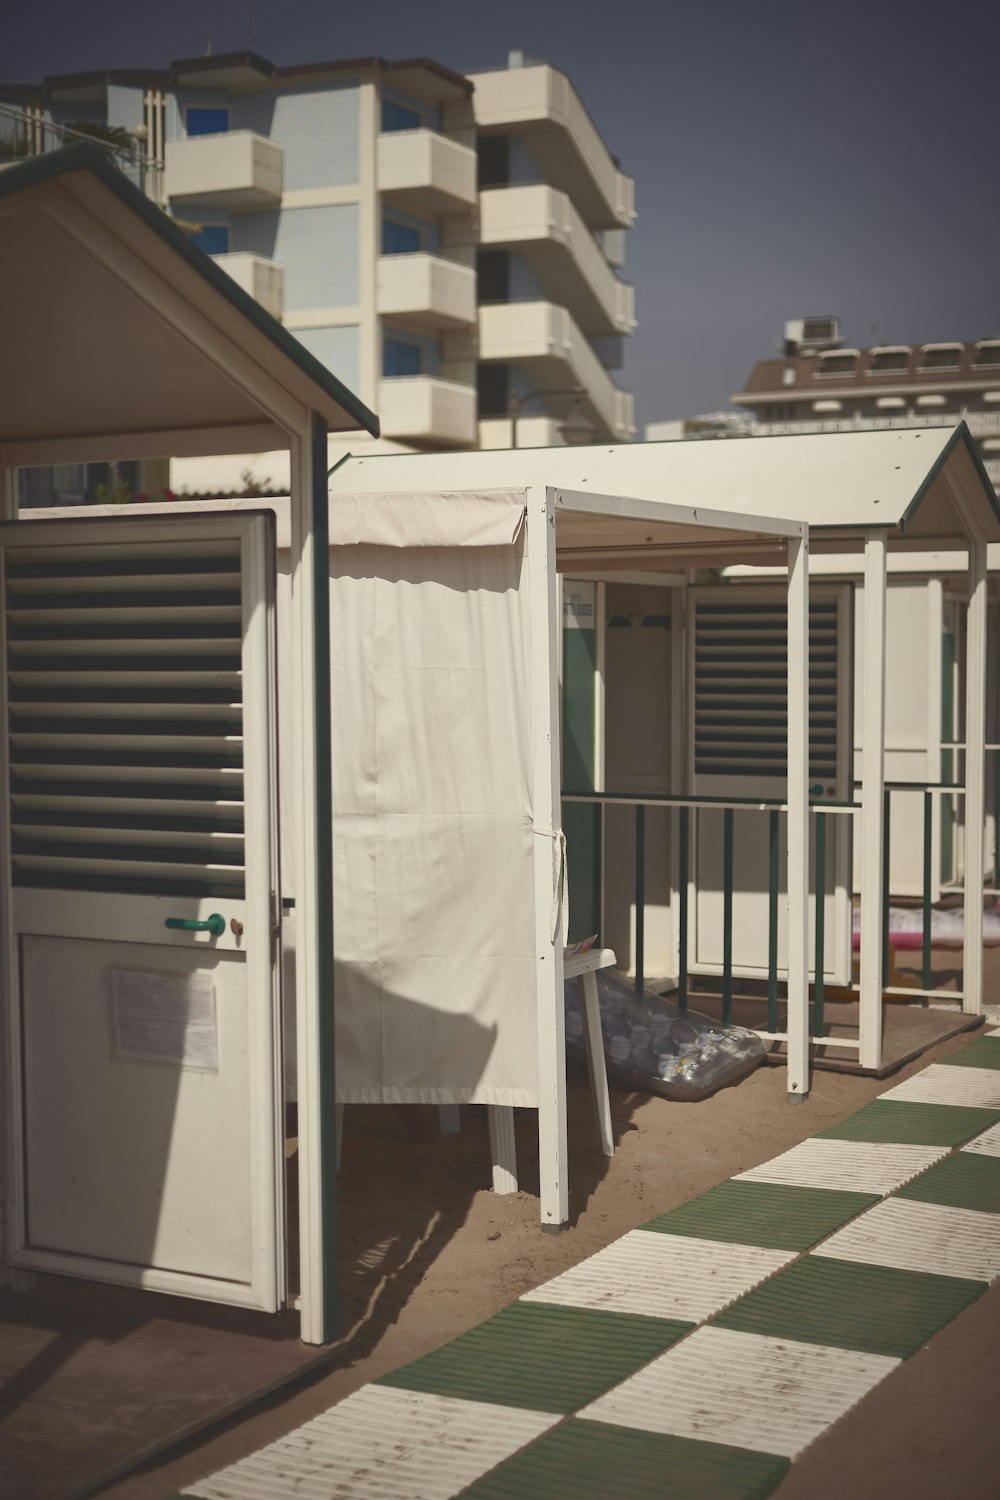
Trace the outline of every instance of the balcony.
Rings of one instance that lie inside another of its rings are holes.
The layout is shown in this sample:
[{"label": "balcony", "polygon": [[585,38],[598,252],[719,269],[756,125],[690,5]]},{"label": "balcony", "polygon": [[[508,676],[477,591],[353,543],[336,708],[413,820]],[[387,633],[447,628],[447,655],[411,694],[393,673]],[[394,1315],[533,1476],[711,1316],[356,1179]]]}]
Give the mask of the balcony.
[{"label": "balcony", "polygon": [[633,287],[619,280],[567,194],[543,185],[488,189],[480,194],[480,245],[515,249],[529,265],[550,299],[567,308],[582,331],[591,336],[630,334],[635,326]]},{"label": "balcony", "polygon": [[477,196],[477,165],[475,152],[433,131],[420,130],[380,133],[377,144],[377,188],[383,197],[405,211],[435,217],[467,212],[475,205]]},{"label": "balcony", "polygon": [[477,401],[475,387],[426,376],[383,378],[378,385],[377,404],[382,436],[419,445],[471,447],[476,439]]},{"label": "balcony", "polygon": [[378,313],[384,317],[391,317],[394,323],[421,331],[446,331],[475,324],[476,318],[476,277],[472,268],[429,254],[414,254],[381,256],[377,262],[376,293]]},{"label": "balcony", "polygon": [[[546,416],[524,413],[518,417],[516,426],[517,446],[522,448],[566,446],[562,422],[558,419]],[[478,422],[478,447],[483,450],[507,449],[513,445],[513,423],[509,417],[484,417]]]},{"label": "balcony", "polygon": [[188,138],[167,142],[165,150],[165,194],[168,199],[182,199],[215,204],[237,210],[276,206],[280,203],[283,178],[283,147],[278,143],[249,130]]},{"label": "balcony", "polygon": [[211,257],[215,263],[270,314],[280,321],[283,313],[283,267],[278,262],[255,254],[242,252],[231,252]]},{"label": "balcony", "polygon": [[523,367],[540,389],[581,386],[592,413],[612,441],[630,441],[635,432],[632,395],[619,389],[566,309],[546,301],[481,305],[479,312],[479,361],[501,361]]},{"label": "balcony", "polygon": [[471,103],[479,132],[510,133],[524,138],[546,182],[568,193],[590,228],[630,227],[635,217],[633,180],[620,171],[567,76],[546,65],[500,70],[471,75],[475,87]]}]

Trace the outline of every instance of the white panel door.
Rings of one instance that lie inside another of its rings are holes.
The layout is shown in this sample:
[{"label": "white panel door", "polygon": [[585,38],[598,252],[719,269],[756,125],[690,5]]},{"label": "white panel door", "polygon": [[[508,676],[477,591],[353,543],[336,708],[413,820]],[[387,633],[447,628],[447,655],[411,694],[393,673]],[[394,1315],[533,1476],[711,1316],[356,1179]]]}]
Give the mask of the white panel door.
[{"label": "white panel door", "polygon": [[0,527],[3,741],[0,797],[7,1045],[8,1211],[15,1265],[274,1311],[284,1300],[284,1237],[277,931],[279,904],[274,734],[274,553],[271,517],[192,517],[20,523]]},{"label": "white panel door", "polygon": [[[735,581],[724,586],[689,589],[688,747],[690,787],[694,796],[783,802],[787,790],[787,606],[784,588]],[[810,801],[817,805],[850,800],[852,771],[852,611],[851,584],[810,587]],[[769,820],[767,811],[742,807],[733,814],[733,974],[755,978],[767,976],[769,945]],[[694,972],[721,973],[723,962],[723,811],[701,809],[692,850],[689,951]],[[826,814],[824,975],[830,982],[849,984],[851,973],[851,814]],[[785,973],[786,902],[778,901],[778,972]],[[779,816],[779,892],[786,891],[784,813]],[[810,964],[815,967],[815,900],[811,901]],[[815,857],[811,856],[811,889],[815,895]],[[809,835],[815,841],[815,817]]]}]

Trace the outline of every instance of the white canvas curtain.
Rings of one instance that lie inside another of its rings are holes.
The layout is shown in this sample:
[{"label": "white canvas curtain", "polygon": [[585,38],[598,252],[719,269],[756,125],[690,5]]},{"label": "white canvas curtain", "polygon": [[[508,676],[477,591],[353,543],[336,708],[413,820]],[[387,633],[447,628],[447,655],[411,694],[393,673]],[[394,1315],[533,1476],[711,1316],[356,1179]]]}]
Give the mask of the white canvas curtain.
[{"label": "white canvas curtain", "polygon": [[[331,634],[334,767],[334,884],[338,1098],[346,1102],[473,1102],[537,1105],[533,887],[532,736],[522,491],[498,496],[379,497],[374,505],[332,499]],[[422,541],[456,537],[453,545],[422,545]],[[393,537],[393,545],[370,545],[369,537]]]}]

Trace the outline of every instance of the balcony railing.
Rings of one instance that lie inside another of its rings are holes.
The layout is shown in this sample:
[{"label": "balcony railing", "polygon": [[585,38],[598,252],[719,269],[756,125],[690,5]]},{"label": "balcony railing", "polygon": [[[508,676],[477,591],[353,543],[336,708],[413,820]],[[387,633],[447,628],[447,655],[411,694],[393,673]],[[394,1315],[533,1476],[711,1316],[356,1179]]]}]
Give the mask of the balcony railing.
[{"label": "balcony railing", "polygon": [[[135,184],[145,191],[149,188],[151,178],[162,169],[162,163],[152,159],[138,141],[126,133],[119,138],[107,139],[90,131],[57,124],[47,117],[41,107],[0,104],[0,169],[20,161],[84,142],[105,152],[111,162]],[[102,127],[95,121],[95,130]]]},{"label": "balcony railing", "polygon": [[546,181],[569,193],[586,221],[593,228],[629,227],[635,218],[633,181],[619,169],[567,76],[545,64],[523,68],[492,71],[473,75],[474,91],[471,102],[479,131],[512,130],[525,137]]},{"label": "balcony railing", "polygon": [[231,252],[211,257],[215,263],[275,318],[280,320],[283,312],[283,267],[278,262],[255,254],[244,252]]},{"label": "balcony railing", "polygon": [[458,447],[472,446],[476,438],[476,391],[473,387],[429,376],[383,378],[379,381],[377,399],[382,436],[419,444]]},{"label": "balcony railing", "polygon": [[632,287],[618,279],[592,233],[567,194],[542,184],[484,190],[480,195],[480,245],[515,248],[529,264],[552,301],[567,307],[582,330],[592,337],[631,333],[634,326]]},{"label": "balcony railing", "polygon": [[629,441],[635,433],[632,394],[619,390],[567,309],[542,301],[519,303],[501,303],[479,307],[479,357],[481,361],[501,361],[527,367],[540,387],[582,386],[588,403],[612,440]]},{"label": "balcony railing", "polygon": [[377,186],[380,193],[399,207],[412,212],[439,216],[466,212],[476,204],[477,157],[472,150],[434,131],[420,130],[381,133],[377,145]]},{"label": "balcony railing", "polygon": [[167,198],[209,202],[235,209],[252,209],[280,203],[283,180],[283,148],[279,143],[250,131],[237,131],[169,141],[165,150],[165,191]]},{"label": "balcony railing", "polygon": [[916,427],[953,427],[963,420],[968,424],[972,437],[1000,434],[1000,412],[968,412],[960,410],[946,413],[925,413],[921,412],[891,416],[860,416],[824,419],[791,419],[779,422],[760,421],[751,428],[751,435],[785,435],[899,429]]},{"label": "balcony railing", "polygon": [[420,329],[445,330],[472,325],[476,320],[476,276],[471,268],[433,255],[418,253],[380,257],[377,263],[377,310],[382,317],[391,317],[395,323]]}]

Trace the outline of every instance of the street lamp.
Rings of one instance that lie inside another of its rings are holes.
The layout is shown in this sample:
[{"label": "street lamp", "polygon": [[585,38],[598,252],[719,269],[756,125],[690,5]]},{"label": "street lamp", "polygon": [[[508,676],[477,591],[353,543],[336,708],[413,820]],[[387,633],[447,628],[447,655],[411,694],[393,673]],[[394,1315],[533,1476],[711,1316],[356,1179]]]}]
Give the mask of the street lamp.
[{"label": "street lamp", "polygon": [[568,445],[582,444],[596,436],[596,429],[583,412],[581,398],[587,393],[584,387],[576,386],[571,388],[549,389],[535,389],[520,394],[512,390],[508,396],[508,411],[511,423],[511,447],[517,449],[518,421],[527,402],[537,397],[568,396],[574,398],[573,409],[568,419],[558,427]]},{"label": "street lamp", "polygon": [[135,156],[139,170],[140,184],[140,189],[145,195],[146,189],[146,173],[149,131],[148,126],[143,122],[136,125],[131,133],[136,144]]}]

